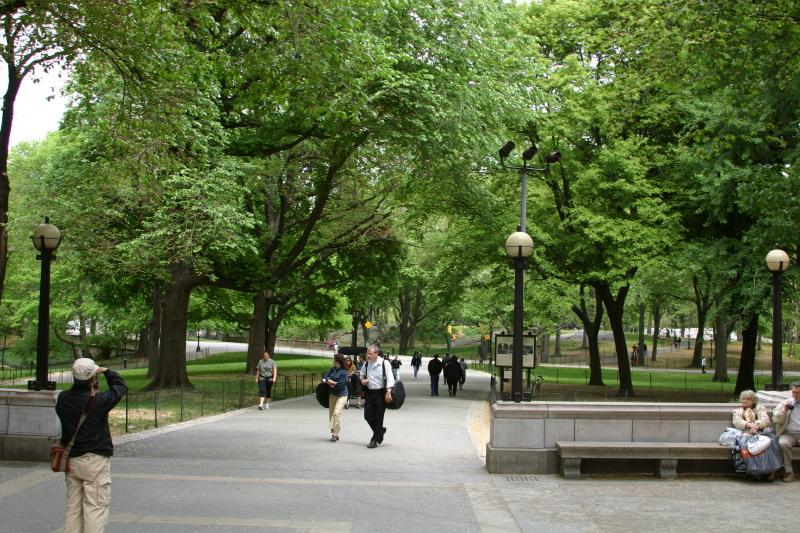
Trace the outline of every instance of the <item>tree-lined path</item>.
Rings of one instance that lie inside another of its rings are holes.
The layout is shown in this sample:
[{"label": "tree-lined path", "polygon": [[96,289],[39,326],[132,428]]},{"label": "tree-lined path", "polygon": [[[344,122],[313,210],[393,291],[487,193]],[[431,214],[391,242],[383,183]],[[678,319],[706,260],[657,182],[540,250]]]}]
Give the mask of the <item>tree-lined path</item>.
[{"label": "tree-lined path", "polygon": [[[372,451],[364,447],[370,435],[359,408],[344,411],[342,440],[335,444],[327,441],[326,412],[310,397],[278,402],[267,412],[251,408],[118,439],[114,463],[110,532],[311,531],[431,531],[563,532],[724,530],[755,531],[762,525],[742,523],[737,513],[743,500],[754,508],[765,508],[778,499],[789,509],[800,506],[800,493],[782,483],[756,485],[722,477],[683,478],[671,482],[641,477],[567,481],[555,476],[507,476],[486,474],[482,454],[488,429],[486,394],[489,377],[472,371],[459,397],[428,397],[428,379],[406,377],[410,398],[401,410],[387,413],[387,433],[384,445]],[[4,532],[48,532],[61,530],[64,480],[42,464],[0,462],[0,504]],[[772,531],[794,531],[792,513],[774,514],[769,519]]]}]

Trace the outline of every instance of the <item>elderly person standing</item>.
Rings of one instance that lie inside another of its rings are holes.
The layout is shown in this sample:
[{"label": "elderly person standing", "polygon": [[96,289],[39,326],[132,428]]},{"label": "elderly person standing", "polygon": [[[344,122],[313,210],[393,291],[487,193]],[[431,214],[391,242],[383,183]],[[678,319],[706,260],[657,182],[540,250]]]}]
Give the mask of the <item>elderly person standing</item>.
[{"label": "elderly person standing", "polygon": [[800,400],[800,381],[796,381],[791,384],[791,390],[792,398],[779,403],[773,411],[773,420],[775,424],[779,445],[783,454],[785,474],[783,480],[786,482],[793,481],[795,477],[792,464],[792,447],[797,446],[800,441],[800,408],[797,407]]}]

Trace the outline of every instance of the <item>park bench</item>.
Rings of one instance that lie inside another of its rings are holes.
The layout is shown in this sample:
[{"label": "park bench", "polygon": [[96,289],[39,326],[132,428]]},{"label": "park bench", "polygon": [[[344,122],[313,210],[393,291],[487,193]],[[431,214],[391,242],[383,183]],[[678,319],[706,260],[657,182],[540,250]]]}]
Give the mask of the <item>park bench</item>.
[{"label": "park bench", "polygon": [[[610,442],[592,442],[556,441],[556,445],[560,459],[560,472],[565,479],[579,479],[581,475],[581,459],[636,460],[652,460],[653,471],[658,478],[670,479],[677,477],[677,465],[679,460],[712,460],[721,461],[730,460],[730,448],[716,443]],[[793,459],[800,459],[800,448],[793,448]]]}]

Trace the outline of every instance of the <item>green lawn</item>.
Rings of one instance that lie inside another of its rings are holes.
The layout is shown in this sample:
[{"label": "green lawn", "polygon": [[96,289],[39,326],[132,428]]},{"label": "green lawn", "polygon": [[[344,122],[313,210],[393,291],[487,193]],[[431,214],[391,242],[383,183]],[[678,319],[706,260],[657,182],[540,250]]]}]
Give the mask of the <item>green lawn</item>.
[{"label": "green lawn", "polygon": [[[716,382],[712,381],[713,373],[703,374],[692,372],[673,371],[667,372],[633,368],[632,377],[634,391],[657,389],[674,392],[677,397],[683,392],[698,392],[723,393],[732,397],[734,390],[736,377],[735,373],[729,373],[729,381],[725,383]],[[549,367],[538,367],[532,371],[532,375],[541,375],[544,379],[543,388],[550,384],[561,384],[584,385],[588,383],[589,373],[589,368],[577,368]],[[603,369],[603,381],[606,386],[615,390],[618,386],[618,370]],[[482,370],[496,374],[496,369],[483,365],[474,364],[469,367],[475,370]],[[764,383],[770,380],[769,376],[756,376],[757,389],[763,387]],[[506,370],[505,377],[510,379],[510,370]]]}]

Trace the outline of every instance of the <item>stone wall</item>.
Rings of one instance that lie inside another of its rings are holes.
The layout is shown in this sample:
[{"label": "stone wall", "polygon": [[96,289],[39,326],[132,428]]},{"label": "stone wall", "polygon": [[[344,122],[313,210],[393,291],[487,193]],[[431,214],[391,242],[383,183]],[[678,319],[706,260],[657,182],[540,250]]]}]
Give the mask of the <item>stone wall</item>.
[{"label": "stone wall", "polygon": [[555,446],[555,441],[658,442],[686,442],[715,443],[723,430],[731,424],[731,413],[736,404],[692,404],[686,403],[660,404],[633,402],[584,403],[568,402],[535,402],[527,403],[497,402],[492,405],[490,440],[487,446],[486,465],[489,473],[540,474],[558,474],[559,460]]},{"label": "stone wall", "polygon": [[49,452],[52,442],[60,436],[60,424],[54,409],[58,391],[32,391],[13,389],[0,389],[0,460],[49,461]]}]

